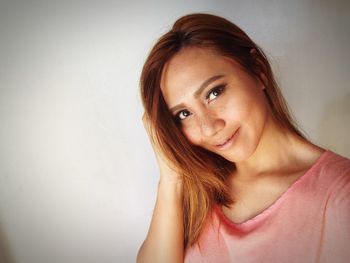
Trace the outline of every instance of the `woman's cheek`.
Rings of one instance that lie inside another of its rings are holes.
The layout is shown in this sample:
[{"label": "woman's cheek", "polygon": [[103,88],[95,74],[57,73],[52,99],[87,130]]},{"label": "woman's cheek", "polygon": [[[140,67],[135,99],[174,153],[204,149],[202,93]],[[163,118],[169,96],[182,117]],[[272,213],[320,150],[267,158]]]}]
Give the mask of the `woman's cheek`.
[{"label": "woman's cheek", "polygon": [[200,133],[199,135],[198,130],[193,124],[187,123],[189,124],[184,124],[182,128],[182,131],[184,135],[190,143],[195,145],[199,145],[200,141]]},{"label": "woman's cheek", "polygon": [[240,104],[240,99],[237,98],[237,96],[234,96],[229,93],[228,93],[222,98],[221,99],[217,105],[217,111],[218,115],[222,117],[226,117],[231,114],[237,112],[235,111],[239,110]]},{"label": "woman's cheek", "polygon": [[243,96],[238,99],[232,100],[227,106],[227,110],[226,112],[231,118],[237,120],[235,121],[239,121],[246,120],[249,115],[250,115],[250,111],[255,107],[254,103],[251,103],[251,101]]}]

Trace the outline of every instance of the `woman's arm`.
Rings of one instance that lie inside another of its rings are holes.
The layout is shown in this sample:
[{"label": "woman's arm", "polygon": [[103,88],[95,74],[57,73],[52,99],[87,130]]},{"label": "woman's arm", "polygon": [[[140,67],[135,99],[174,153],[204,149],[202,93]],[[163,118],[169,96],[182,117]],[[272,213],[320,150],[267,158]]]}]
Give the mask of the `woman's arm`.
[{"label": "woman's arm", "polygon": [[[184,239],[183,216],[183,208],[182,204],[183,198],[183,189],[182,180],[178,173],[168,165],[165,157],[161,155],[158,146],[152,145],[156,155],[160,171],[160,180],[158,186],[157,198],[149,230],[146,238],[139,251],[137,258],[137,263],[179,263],[184,261]],[[143,119],[145,127],[149,135],[150,135],[146,118],[144,117]]]}]

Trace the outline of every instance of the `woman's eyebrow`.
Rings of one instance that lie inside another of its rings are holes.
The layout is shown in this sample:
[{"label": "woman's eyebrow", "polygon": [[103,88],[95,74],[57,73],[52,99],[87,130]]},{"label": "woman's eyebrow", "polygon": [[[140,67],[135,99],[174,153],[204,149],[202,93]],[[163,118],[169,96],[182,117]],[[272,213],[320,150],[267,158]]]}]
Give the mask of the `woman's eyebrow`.
[{"label": "woman's eyebrow", "polygon": [[206,80],[199,88],[199,89],[194,92],[194,97],[197,98],[198,98],[203,91],[208,85],[216,80],[221,78],[225,76],[223,75],[216,75],[214,76],[213,76]]},{"label": "woman's eyebrow", "polygon": [[[197,98],[198,98],[205,88],[210,84],[218,79],[222,78],[226,75],[216,75],[211,77],[202,83],[200,87],[194,92],[194,97]],[[175,106],[171,108],[170,109],[171,112],[173,112],[180,108],[184,106],[181,102],[181,104]]]}]

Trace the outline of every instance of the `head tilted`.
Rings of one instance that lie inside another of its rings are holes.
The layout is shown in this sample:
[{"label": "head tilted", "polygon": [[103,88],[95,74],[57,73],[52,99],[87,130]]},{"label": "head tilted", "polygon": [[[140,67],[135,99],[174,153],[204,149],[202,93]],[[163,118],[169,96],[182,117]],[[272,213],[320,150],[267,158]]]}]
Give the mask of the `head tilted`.
[{"label": "head tilted", "polygon": [[140,83],[141,87],[141,95],[146,115],[149,117],[155,138],[170,161],[176,165],[183,175],[185,191],[184,201],[185,217],[185,244],[192,244],[197,238],[202,227],[206,215],[213,201],[226,205],[231,202],[225,183],[225,179],[234,168],[234,164],[220,156],[206,150],[190,144],[175,121],[167,106],[161,90],[161,81],[164,68],[171,59],[183,49],[196,47],[208,49],[222,56],[232,59],[240,65],[250,76],[259,80],[263,83],[265,96],[275,122],[287,130],[298,135],[302,136],[294,124],[287,107],[274,78],[269,62],[260,48],[250,39],[246,33],[233,23],[223,18],[207,14],[189,14],[177,20],[170,31],[164,34],[153,47],[143,67]]}]

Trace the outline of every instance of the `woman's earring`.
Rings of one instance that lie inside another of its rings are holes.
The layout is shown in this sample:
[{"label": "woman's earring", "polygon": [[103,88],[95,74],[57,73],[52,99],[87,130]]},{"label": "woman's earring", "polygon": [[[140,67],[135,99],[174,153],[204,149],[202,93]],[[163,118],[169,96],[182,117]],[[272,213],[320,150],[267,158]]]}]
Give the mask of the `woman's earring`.
[{"label": "woman's earring", "polygon": [[264,90],[266,87],[268,83],[268,80],[266,76],[262,71],[260,74],[260,79],[262,83],[262,89]]}]

